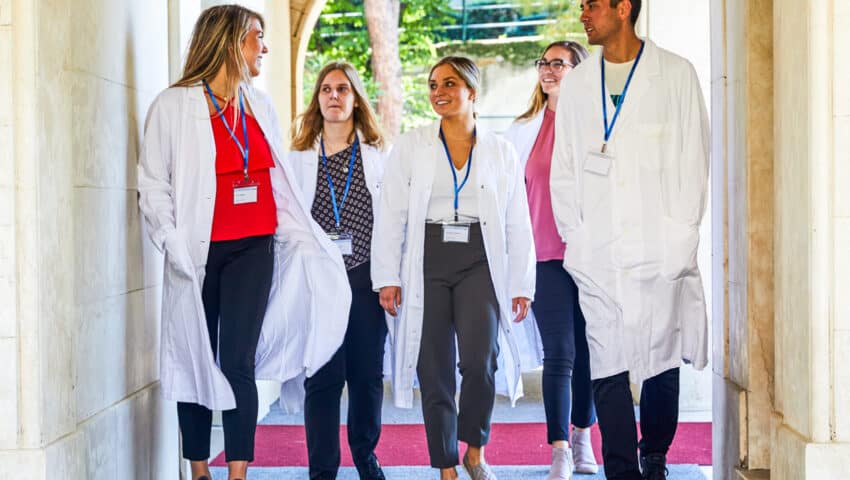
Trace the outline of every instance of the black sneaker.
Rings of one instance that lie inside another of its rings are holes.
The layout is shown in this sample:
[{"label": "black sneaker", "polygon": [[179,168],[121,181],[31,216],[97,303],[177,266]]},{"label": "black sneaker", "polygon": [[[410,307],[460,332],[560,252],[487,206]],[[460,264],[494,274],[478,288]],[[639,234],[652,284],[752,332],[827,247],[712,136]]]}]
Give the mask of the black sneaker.
[{"label": "black sneaker", "polygon": [[387,480],[381,468],[377,458],[374,454],[371,454],[367,461],[355,465],[358,472],[360,480]]},{"label": "black sneaker", "polygon": [[668,471],[666,467],[666,456],[662,454],[649,454],[640,458],[640,464],[644,480],[667,480]]}]

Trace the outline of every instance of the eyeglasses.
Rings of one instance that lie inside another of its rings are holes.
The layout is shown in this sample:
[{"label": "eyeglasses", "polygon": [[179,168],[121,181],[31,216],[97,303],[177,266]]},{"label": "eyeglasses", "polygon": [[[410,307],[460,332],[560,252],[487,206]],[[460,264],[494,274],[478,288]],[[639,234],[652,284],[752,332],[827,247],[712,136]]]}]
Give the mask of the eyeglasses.
[{"label": "eyeglasses", "polygon": [[535,67],[539,70],[543,70],[545,67],[549,67],[553,72],[559,72],[566,68],[572,68],[576,65],[564,62],[560,59],[556,59],[551,61],[547,61],[543,59],[539,59],[534,62]]}]

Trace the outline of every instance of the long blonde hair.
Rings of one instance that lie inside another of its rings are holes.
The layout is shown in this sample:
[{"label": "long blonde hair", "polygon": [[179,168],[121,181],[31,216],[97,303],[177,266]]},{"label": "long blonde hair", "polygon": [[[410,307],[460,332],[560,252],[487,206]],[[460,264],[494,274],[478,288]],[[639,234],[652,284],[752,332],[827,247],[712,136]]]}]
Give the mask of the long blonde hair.
[{"label": "long blonde hair", "polygon": [[[529,108],[522,114],[515,119],[515,121],[527,121],[533,118],[545,107],[548,100],[548,94],[544,93],[538,80],[535,88],[529,103]],[[581,61],[588,57],[589,53],[581,44],[573,41],[557,41],[548,45],[541,54],[541,57],[545,55],[548,50],[554,47],[561,47],[567,50],[570,54],[573,66],[577,66]]]},{"label": "long blonde hair", "polygon": [[189,87],[198,85],[204,80],[208,81],[214,78],[224,65],[228,76],[226,84],[229,95],[235,93],[240,82],[251,83],[251,75],[246,61],[242,53],[242,44],[248,33],[253,19],[257,19],[264,29],[264,19],[260,14],[239,5],[221,5],[208,8],[201,13],[194,26],[181,78],[173,86]]},{"label": "long blonde hair", "polygon": [[[333,71],[340,71],[345,74],[351,85],[355,96],[355,106],[352,114],[355,132],[359,131],[361,135],[360,141],[366,144],[381,148],[384,141],[380,126],[368,98],[363,82],[354,66],[346,62],[335,61],[324,66],[318,75],[310,101],[305,111],[296,118],[292,127],[292,149],[298,151],[305,151],[313,148],[317,139],[322,132],[324,120],[321,111],[318,98],[322,83],[327,76]],[[351,137],[349,141],[353,140],[354,131]]]}]

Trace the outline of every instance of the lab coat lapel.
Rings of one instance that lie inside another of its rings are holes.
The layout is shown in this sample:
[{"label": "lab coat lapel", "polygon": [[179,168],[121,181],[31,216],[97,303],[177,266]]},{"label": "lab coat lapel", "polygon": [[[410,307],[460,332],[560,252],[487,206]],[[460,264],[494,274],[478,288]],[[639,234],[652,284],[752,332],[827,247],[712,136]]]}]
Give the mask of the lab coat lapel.
[{"label": "lab coat lapel", "polygon": [[[642,101],[652,85],[653,77],[658,76],[660,72],[658,52],[654,43],[646,38],[644,51],[636,68],[621,109],[612,138],[616,137],[617,131],[630,125],[630,121],[636,112],[640,111]],[[605,98],[608,103],[609,113],[608,122],[612,119],[614,108],[608,93]],[[654,97],[652,101],[658,101]]]},{"label": "lab coat lapel", "polygon": [[580,89],[585,92],[593,92],[584,96],[584,101],[590,103],[590,108],[583,113],[587,116],[586,123],[594,134],[592,138],[598,138],[598,140],[584,139],[587,143],[586,148],[593,149],[600,149],[604,140],[605,127],[603,119],[602,100],[606,101],[609,114],[609,122],[615,108],[606,89],[604,99],[601,90],[601,54],[596,54],[582,62],[580,66],[581,70],[576,71],[570,74],[581,74],[584,87]]}]

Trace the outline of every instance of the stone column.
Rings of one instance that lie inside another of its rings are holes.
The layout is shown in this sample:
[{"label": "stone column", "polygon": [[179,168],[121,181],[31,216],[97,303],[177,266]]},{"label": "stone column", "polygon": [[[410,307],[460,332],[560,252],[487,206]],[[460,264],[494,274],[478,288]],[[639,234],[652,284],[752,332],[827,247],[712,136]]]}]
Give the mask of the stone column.
[{"label": "stone column", "polygon": [[291,46],[292,33],[291,28],[290,13],[291,9],[289,0],[266,0],[264,14],[266,21],[266,40],[269,45],[270,52],[264,64],[265,87],[271,96],[277,112],[285,142],[288,147],[289,131],[293,114],[293,96],[295,81],[295,72],[292,67],[292,57],[295,51]]},{"label": "stone column", "polygon": [[850,3],[842,0],[815,0],[808,2],[774,0],[775,83],[776,215],[775,251],[776,313],[776,410],[773,416],[771,475],[773,479],[805,479],[846,478],[850,469],[850,276],[850,107],[850,74],[846,47],[850,42]]},{"label": "stone column", "polygon": [[135,166],[145,111],[156,93],[167,84],[167,13],[164,6],[126,0],[0,0],[0,247],[0,366],[0,478],[63,479],[167,478],[177,475],[177,419],[159,395],[158,372],[159,302],[158,287],[161,259],[143,237],[135,189]]},{"label": "stone column", "polygon": [[300,111],[304,101],[302,92],[304,63],[306,52],[313,29],[327,0],[290,0],[290,20],[292,75],[292,104],[291,113],[293,117]]},{"label": "stone column", "polygon": [[738,479],[738,470],[747,472],[745,478],[770,466],[770,422],[773,409],[773,201],[773,48],[771,0],[726,1],[712,0],[712,87],[713,165],[712,169],[714,286],[713,307],[714,429],[714,479]]}]

